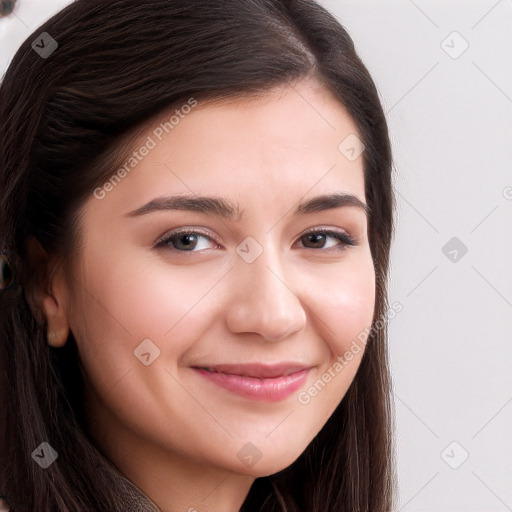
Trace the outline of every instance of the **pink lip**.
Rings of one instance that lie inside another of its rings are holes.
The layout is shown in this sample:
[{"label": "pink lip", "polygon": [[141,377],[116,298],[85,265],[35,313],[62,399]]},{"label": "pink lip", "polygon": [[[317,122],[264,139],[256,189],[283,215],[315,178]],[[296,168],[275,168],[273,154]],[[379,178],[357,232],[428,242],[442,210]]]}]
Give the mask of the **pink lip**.
[{"label": "pink lip", "polygon": [[301,365],[285,364],[269,366],[258,364],[234,365],[216,365],[208,369],[196,367],[192,368],[212,382],[223,388],[249,399],[261,401],[281,401],[303,385],[311,368]]}]

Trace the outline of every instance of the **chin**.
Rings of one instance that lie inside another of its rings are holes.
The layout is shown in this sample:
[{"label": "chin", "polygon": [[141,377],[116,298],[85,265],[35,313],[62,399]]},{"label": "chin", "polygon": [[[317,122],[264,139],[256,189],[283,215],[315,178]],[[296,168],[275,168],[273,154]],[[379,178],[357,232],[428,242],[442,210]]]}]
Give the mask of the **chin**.
[{"label": "chin", "polygon": [[257,478],[269,476],[280,472],[291,466],[300,456],[303,452],[302,451],[294,456],[284,455],[280,456],[274,453],[272,456],[265,458],[264,456],[251,467],[243,467],[238,469],[238,472],[245,475],[249,475]]}]

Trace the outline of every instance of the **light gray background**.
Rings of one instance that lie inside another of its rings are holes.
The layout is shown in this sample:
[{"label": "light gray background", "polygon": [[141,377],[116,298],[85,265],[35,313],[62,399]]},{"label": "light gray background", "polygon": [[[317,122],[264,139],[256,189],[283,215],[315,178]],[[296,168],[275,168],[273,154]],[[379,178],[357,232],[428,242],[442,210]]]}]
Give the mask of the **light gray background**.
[{"label": "light gray background", "polygon": [[[401,302],[403,309],[390,323],[390,355],[396,411],[396,436],[399,497],[396,512],[494,512],[512,510],[512,268],[512,0],[451,1],[403,0],[320,0],[347,29],[377,85],[386,113],[394,149],[397,222],[393,248],[389,300]],[[1,75],[18,45],[48,17],[70,0],[20,0],[15,15],[0,21],[0,71]],[[454,237],[454,245],[442,248]]]}]

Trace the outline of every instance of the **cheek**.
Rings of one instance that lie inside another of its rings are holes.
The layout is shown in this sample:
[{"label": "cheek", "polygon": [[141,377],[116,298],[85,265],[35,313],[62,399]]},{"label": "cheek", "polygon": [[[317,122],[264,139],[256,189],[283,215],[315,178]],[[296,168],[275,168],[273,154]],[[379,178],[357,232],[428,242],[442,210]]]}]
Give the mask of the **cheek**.
[{"label": "cheek", "polygon": [[95,260],[92,254],[83,267],[74,300],[70,324],[78,344],[81,357],[91,379],[103,388],[109,388],[121,377],[141,365],[134,353],[144,340],[150,339],[155,346],[154,351],[163,355],[170,368],[203,332],[209,319],[205,306],[208,302],[205,297],[221,276],[218,272],[205,275],[204,268],[176,267],[170,270],[161,262],[149,260],[143,261],[135,257],[122,259],[111,255],[108,260]]},{"label": "cheek", "polygon": [[340,355],[348,349],[355,338],[371,326],[373,318],[375,303],[375,278],[372,260],[368,257],[356,258],[338,271],[332,272],[322,280],[323,284],[318,290],[314,298],[317,309],[316,313],[324,323],[324,337],[333,355]]},{"label": "cheek", "polygon": [[311,303],[316,309],[311,321],[316,322],[316,330],[322,334],[325,349],[323,363],[305,387],[298,393],[297,398],[307,434],[312,437],[323,427],[342,400],[355,377],[364,353],[366,337],[372,323],[375,304],[375,274],[372,260],[369,256],[355,259],[342,266],[335,272],[329,271],[329,277],[324,275],[322,281],[325,285],[317,288],[317,292],[311,296]]},{"label": "cheek", "polygon": [[[91,310],[92,318],[102,317],[104,327],[115,322],[114,328],[135,338],[152,336],[157,339],[162,339],[173,330],[180,327],[182,322],[195,325],[198,319],[190,320],[194,314],[194,309],[208,293],[220,276],[218,270],[214,276],[199,265],[194,268],[167,265],[157,258],[138,257],[136,251],[128,258],[117,258],[113,255],[105,261],[91,259],[82,272],[82,289],[86,288],[85,307]],[[82,312],[77,310],[78,316]]]},{"label": "cheek", "polygon": [[[87,380],[98,401],[124,423],[139,431],[155,438],[162,437],[161,429],[168,417],[178,418],[182,415],[200,416],[201,410],[194,410],[195,403],[170,375],[176,375],[176,368],[184,354],[203,336],[211,319],[208,292],[221,277],[220,273],[205,275],[204,269],[188,267],[186,271],[175,267],[171,271],[164,265],[155,261],[144,262],[133,258],[123,260],[111,258],[116,264],[91,259],[82,270],[81,285],[77,287],[71,325]],[[147,367],[143,362],[145,353],[149,353],[150,362]],[[103,413],[98,413],[93,421],[103,421]],[[141,417],[149,421],[141,423]],[[181,445],[175,440],[176,447]]]}]

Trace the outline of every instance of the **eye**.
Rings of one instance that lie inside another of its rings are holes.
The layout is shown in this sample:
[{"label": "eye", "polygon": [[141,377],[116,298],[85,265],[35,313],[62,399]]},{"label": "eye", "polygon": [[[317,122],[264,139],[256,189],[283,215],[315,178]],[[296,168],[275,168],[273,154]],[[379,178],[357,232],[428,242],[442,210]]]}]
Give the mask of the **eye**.
[{"label": "eye", "polygon": [[200,231],[187,229],[189,230],[178,230],[165,235],[164,237],[158,240],[155,244],[155,248],[161,248],[165,247],[172,250],[182,252],[198,252],[193,249],[205,249],[209,248],[203,243],[202,244],[197,240],[203,239],[213,241],[212,237],[208,236],[207,234]]},{"label": "eye", "polygon": [[[353,246],[357,245],[356,241],[345,232],[328,229],[316,229],[308,232],[300,237],[300,241],[305,240],[304,244],[306,248],[321,249],[329,249],[334,248],[334,250],[343,250],[348,246]],[[339,241],[334,246],[326,247],[326,240],[330,238]],[[311,246],[306,245],[311,243]]]}]

